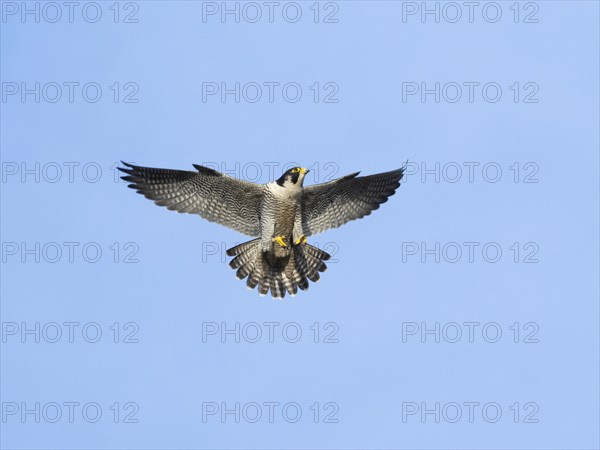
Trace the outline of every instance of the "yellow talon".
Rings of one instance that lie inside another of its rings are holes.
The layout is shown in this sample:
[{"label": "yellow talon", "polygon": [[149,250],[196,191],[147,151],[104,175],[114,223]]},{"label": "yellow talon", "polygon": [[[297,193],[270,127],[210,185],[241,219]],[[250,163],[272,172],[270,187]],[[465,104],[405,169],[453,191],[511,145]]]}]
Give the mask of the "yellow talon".
[{"label": "yellow talon", "polygon": [[287,245],[284,240],[285,238],[285,236],[277,236],[273,238],[272,237],[272,242],[276,242],[277,243],[282,247],[287,247]]},{"label": "yellow talon", "polygon": [[295,241],[295,243],[296,245],[305,244],[307,243],[307,237],[304,235],[303,235]]}]

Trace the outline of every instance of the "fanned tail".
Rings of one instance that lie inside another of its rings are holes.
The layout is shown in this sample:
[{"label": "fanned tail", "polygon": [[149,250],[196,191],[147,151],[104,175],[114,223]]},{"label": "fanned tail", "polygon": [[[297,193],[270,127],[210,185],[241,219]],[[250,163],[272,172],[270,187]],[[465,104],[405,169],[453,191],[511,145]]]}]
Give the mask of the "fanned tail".
[{"label": "fanned tail", "polygon": [[283,256],[276,256],[274,252],[261,250],[260,239],[255,239],[228,249],[227,254],[234,257],[229,264],[236,272],[237,278],[242,279],[247,278],[246,284],[250,290],[258,287],[259,295],[267,295],[270,290],[273,298],[284,298],[287,292],[292,296],[297,295],[298,289],[307,290],[309,286],[309,280],[315,282],[319,280],[320,272],[324,272],[327,267],[324,261],[330,260],[330,254],[318,248],[305,243],[290,246]]}]

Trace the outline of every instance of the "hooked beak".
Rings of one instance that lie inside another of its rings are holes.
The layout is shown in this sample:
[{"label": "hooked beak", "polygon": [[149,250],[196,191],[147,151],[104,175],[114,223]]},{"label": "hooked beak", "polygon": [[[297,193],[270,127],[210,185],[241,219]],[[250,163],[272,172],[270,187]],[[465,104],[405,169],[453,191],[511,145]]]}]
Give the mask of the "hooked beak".
[{"label": "hooked beak", "polygon": [[306,174],[306,173],[310,172],[310,170],[306,168],[301,168],[300,170],[302,174]]}]

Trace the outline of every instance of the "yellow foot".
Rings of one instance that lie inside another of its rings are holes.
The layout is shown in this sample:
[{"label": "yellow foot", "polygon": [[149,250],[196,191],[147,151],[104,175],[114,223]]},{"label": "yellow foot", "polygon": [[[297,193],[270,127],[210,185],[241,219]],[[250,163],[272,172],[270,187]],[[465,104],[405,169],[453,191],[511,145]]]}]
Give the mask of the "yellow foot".
[{"label": "yellow foot", "polygon": [[285,236],[277,236],[273,238],[272,237],[272,242],[276,242],[277,243],[282,247],[287,247],[287,245],[284,240],[285,238]]},{"label": "yellow foot", "polygon": [[303,235],[295,241],[295,245],[306,244],[307,242],[307,237],[304,235]]}]

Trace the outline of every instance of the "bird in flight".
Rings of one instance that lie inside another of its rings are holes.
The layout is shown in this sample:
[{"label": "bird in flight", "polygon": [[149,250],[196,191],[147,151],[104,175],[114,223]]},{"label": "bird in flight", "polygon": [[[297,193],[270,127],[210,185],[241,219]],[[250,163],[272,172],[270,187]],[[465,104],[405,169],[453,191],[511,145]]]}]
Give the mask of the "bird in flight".
[{"label": "bird in flight", "polygon": [[307,236],[312,236],[368,215],[396,192],[404,173],[404,169],[360,177],[358,172],[321,184],[303,187],[304,179],[309,170],[301,167],[294,167],[288,170],[277,180],[264,184],[257,184],[237,179],[200,165],[194,165],[195,171],[188,171],[143,167],[122,162],[125,167],[118,169],[126,174],[122,179],[130,183],[128,186],[160,206],[182,213],[198,214],[205,219],[218,223],[255,238],[227,250],[227,255],[234,257],[229,263],[239,279],[247,278],[248,289],[258,288],[259,295],[265,295],[270,291],[273,298],[283,298],[287,292],[292,296],[309,287],[309,280],[316,283],[327,266],[324,262],[331,258],[328,253],[307,243]]}]

